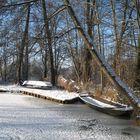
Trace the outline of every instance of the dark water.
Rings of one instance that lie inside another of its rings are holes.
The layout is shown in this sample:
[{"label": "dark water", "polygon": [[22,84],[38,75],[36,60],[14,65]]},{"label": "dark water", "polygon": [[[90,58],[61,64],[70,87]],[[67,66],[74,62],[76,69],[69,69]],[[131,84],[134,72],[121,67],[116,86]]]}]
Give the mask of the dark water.
[{"label": "dark water", "polygon": [[94,110],[83,104],[64,105],[52,102],[45,100],[32,97],[23,95],[9,94],[0,94],[0,140],[140,140],[140,128],[133,125],[133,122],[127,119],[118,118],[107,115]]}]

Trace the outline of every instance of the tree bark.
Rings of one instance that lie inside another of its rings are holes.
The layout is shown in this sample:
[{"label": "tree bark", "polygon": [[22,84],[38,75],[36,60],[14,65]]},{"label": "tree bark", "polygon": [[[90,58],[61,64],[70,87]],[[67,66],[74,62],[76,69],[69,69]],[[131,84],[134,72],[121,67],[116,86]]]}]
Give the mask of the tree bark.
[{"label": "tree bark", "polygon": [[47,61],[48,57],[48,53],[47,48],[45,48],[44,61],[44,78],[47,78],[48,68],[47,70],[48,66],[47,67],[48,64],[48,59]]},{"label": "tree bark", "polygon": [[136,73],[135,71],[136,75],[135,73],[136,77],[134,84],[134,87],[140,90],[140,7],[139,9],[140,5],[140,1],[139,0],[135,0],[134,2],[135,4],[137,15],[137,21],[139,30],[138,41],[138,45],[136,55]]},{"label": "tree bark", "polygon": [[21,44],[18,51],[18,57],[17,72],[17,81],[20,85],[23,80],[22,69],[23,71],[22,67],[23,65],[24,51],[24,50],[26,43],[28,35],[29,26],[30,12],[30,5],[28,5],[28,11],[27,15],[25,28],[22,40]]},{"label": "tree bark", "polygon": [[51,72],[51,81],[52,85],[55,85],[55,75],[56,77],[54,66],[54,61],[53,54],[52,43],[51,32],[49,23],[48,18],[46,7],[46,5],[45,0],[42,0],[43,15],[45,26],[45,32],[47,40],[47,42],[49,53],[50,68]]},{"label": "tree bark", "polygon": [[110,0],[111,4],[112,12],[113,18],[112,16],[113,20],[113,23],[114,33],[116,44],[116,48],[114,54],[114,61],[113,66],[116,73],[117,74],[120,76],[120,44],[118,35],[117,26],[117,20],[115,8],[115,1],[114,0]]},{"label": "tree bark", "polygon": [[[126,21],[127,17],[128,4],[128,0],[125,0],[124,10],[122,20],[120,32],[118,32],[118,25],[116,12],[115,7],[115,2],[114,0],[110,0],[111,4],[112,11],[113,15],[113,23],[114,33],[115,37],[116,45],[114,56],[114,62],[113,66],[115,71],[117,75],[121,77],[122,76],[124,75],[121,75],[121,47],[123,39],[124,34],[126,30],[126,28],[128,21]],[[132,12],[131,14],[131,11],[129,16],[131,16]]]},{"label": "tree bark", "polygon": [[[87,0],[86,16],[87,24],[87,30],[88,34],[91,39],[92,41],[93,39],[93,9],[92,9],[90,4],[91,0]],[[91,66],[90,67],[91,61],[91,55],[88,49],[85,47],[85,61],[84,59],[85,65],[84,63],[83,78],[84,82],[86,83],[90,80]],[[95,2],[95,0],[93,0],[93,5]]]},{"label": "tree bark", "polygon": [[29,64],[29,56],[28,43],[28,39],[25,41],[27,42],[25,48],[25,55],[24,62],[22,67],[23,77],[23,81],[26,80],[28,80]]},{"label": "tree bark", "polygon": [[139,90],[140,90],[140,35],[139,33],[138,41],[138,45],[136,55],[136,77],[135,75],[136,78],[134,83],[134,87]]}]

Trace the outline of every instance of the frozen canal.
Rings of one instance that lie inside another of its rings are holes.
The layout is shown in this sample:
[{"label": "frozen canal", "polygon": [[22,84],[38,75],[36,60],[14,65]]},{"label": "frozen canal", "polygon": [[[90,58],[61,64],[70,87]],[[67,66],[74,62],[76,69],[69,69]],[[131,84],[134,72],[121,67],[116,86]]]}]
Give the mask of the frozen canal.
[{"label": "frozen canal", "polygon": [[64,105],[52,102],[45,100],[32,97],[25,95],[20,94],[0,93],[0,140],[139,140],[140,136],[140,128],[133,126],[131,121],[129,120],[116,118],[96,111],[83,104]]}]

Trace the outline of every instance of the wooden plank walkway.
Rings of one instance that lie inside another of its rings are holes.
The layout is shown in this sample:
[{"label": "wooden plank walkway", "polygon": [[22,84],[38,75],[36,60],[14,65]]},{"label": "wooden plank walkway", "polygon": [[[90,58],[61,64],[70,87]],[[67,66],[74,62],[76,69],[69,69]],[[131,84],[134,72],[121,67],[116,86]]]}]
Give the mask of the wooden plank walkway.
[{"label": "wooden plank walkway", "polygon": [[68,92],[63,90],[55,89],[48,90],[36,89],[23,87],[15,85],[13,86],[0,86],[0,92],[5,92],[20,93],[27,95],[33,96],[39,98],[45,99],[57,102],[64,104],[70,104],[75,102],[79,100],[78,94],[73,92]]}]

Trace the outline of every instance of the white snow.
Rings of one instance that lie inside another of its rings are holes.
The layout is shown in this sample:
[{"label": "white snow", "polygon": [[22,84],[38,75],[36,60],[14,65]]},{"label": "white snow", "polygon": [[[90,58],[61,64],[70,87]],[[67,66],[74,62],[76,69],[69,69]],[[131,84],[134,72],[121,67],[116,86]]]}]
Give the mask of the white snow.
[{"label": "white snow", "polygon": [[40,81],[24,81],[22,85],[26,85],[35,86],[48,86],[52,87],[52,84],[50,82]]},{"label": "white snow", "polygon": [[103,107],[104,107],[117,108],[115,106],[108,104],[102,102],[90,97],[86,97],[91,100],[92,100]]},{"label": "white snow", "polygon": [[71,100],[77,98],[78,98],[78,94],[74,92],[70,92],[63,90],[55,89],[47,90],[35,89],[31,88],[27,88],[15,85],[10,85],[12,86],[0,86],[0,90],[12,91],[16,92],[23,91],[36,94],[48,97],[49,98],[50,98],[63,101],[67,100]]},{"label": "white snow", "polygon": [[77,94],[73,92],[74,93],[70,93],[67,91],[55,89],[57,90],[54,89],[52,90],[47,90],[33,89],[22,88],[19,90],[23,91],[27,91],[28,92],[37,94],[42,95],[55,99],[65,101],[66,100],[70,100],[75,98],[78,97],[78,94]]},{"label": "white snow", "polygon": [[112,101],[112,99],[108,97],[104,99],[106,100],[116,104],[126,107],[128,106],[128,105],[120,103],[115,101],[116,102]]}]

